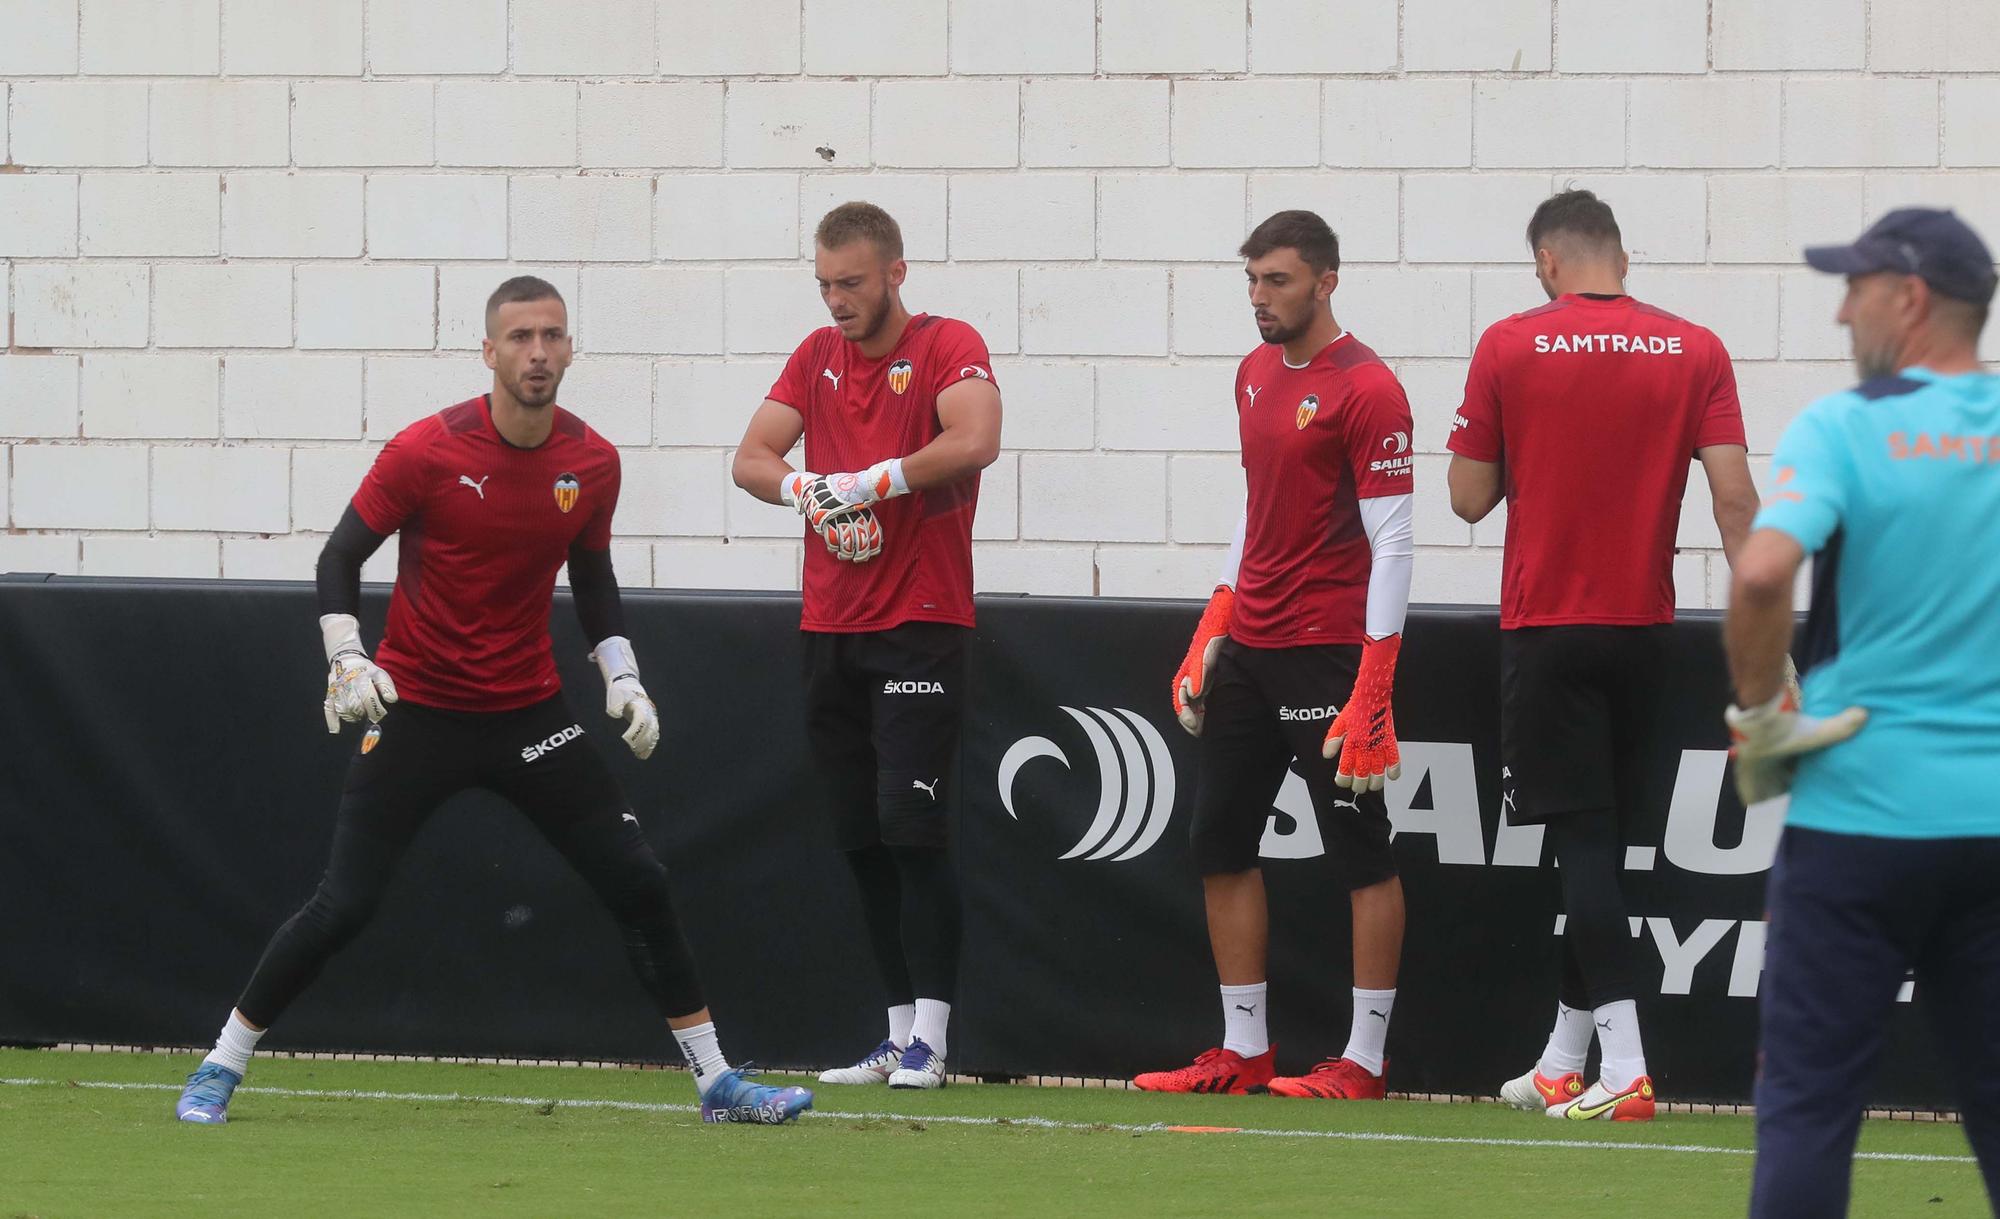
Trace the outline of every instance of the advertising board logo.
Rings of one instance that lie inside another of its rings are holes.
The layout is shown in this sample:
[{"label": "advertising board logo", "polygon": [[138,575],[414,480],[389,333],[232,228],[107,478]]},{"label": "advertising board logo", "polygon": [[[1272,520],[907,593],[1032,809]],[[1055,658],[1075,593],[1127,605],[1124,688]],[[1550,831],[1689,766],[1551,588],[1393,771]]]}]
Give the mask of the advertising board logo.
[{"label": "advertising board logo", "polygon": [[[1158,843],[1170,823],[1176,795],[1175,772],[1164,736],[1148,720],[1129,709],[1072,708],[1059,708],[1080,727],[1094,754],[1100,779],[1099,797],[1093,818],[1075,845],[1058,858],[1123,861],[1139,858]],[[1010,817],[1020,820],[1013,801],[1017,774],[1032,761],[1047,757],[1071,769],[1069,757],[1058,744],[1046,737],[1032,736],[1018,741],[1003,754],[997,775],[1001,804]]]}]

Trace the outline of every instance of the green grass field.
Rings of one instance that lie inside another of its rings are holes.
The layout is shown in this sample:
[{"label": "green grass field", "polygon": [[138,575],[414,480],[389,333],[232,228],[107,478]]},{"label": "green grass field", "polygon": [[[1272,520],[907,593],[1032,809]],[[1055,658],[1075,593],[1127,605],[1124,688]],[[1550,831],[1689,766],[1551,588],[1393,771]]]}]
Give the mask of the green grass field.
[{"label": "green grass field", "polygon": [[[1559,1125],[1499,1106],[1395,1102],[1349,1105],[1263,1097],[1167,1097],[1114,1090],[958,1085],[936,1093],[822,1087],[818,1110],[788,1128],[704,1127],[693,1109],[693,1084],[683,1072],[259,1059],[220,1129],[174,1123],[170,1106],[195,1057],[11,1050],[0,1061],[0,1218],[213,1215],[619,1216],[724,1213],[967,1216],[1177,1215],[1540,1216],[1554,1209],[1597,1216],[1731,1216],[1743,1213],[1749,1177],[1750,1118],[1667,1115],[1649,1125]],[[1855,1215],[1986,1216],[1989,1212],[1963,1133],[1953,1124],[1870,1122],[1861,1137],[1864,1154],[1946,1159],[1866,1159],[1857,1166]],[[1236,1133],[1177,1133],[1172,1125],[1239,1127]]]}]

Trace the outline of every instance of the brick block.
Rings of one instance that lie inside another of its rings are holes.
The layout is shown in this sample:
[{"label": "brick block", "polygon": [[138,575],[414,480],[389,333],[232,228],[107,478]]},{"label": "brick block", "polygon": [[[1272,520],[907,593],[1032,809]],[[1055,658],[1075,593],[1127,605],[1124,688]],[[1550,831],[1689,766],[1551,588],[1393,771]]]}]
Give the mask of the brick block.
[{"label": "brick block", "polygon": [[[804,537],[804,524],[794,510],[781,504],[769,504],[732,486],[725,498],[726,535],[732,538],[757,538],[786,539],[795,545]],[[804,467],[802,448],[795,448],[789,458],[795,469]],[[823,543],[817,538],[809,538],[810,544],[817,546]]]},{"label": "brick block", "polygon": [[508,182],[499,175],[378,174],[369,176],[367,187],[367,252],[375,259],[504,259],[507,252]]},{"label": "brick block", "polygon": [[291,454],[291,515],[294,529],[331,532],[338,523],[380,450],[376,446],[331,448],[296,448]]},{"label": "brick block", "polygon": [[1468,262],[1523,263],[1531,258],[1524,235],[1525,225],[1534,210],[1551,192],[1547,174],[1484,174],[1472,175],[1411,175],[1404,182],[1405,254],[1411,262]]},{"label": "brick block", "polygon": [[364,436],[371,441],[386,441],[414,422],[491,390],[494,376],[476,360],[455,356],[447,358],[409,357],[370,357],[365,361]]},{"label": "brick block", "polygon": [[[293,339],[293,285],[291,268],[279,265],[238,264],[232,265],[164,264],[154,269],[154,339],[162,347],[290,347]],[[300,300],[305,303],[305,289],[301,285]]]},{"label": "brick block", "polygon": [[1100,235],[1098,252],[1104,260],[1195,261],[1231,258],[1245,230],[1246,179],[1241,174],[1105,174],[1099,178]]},{"label": "brick block", "polygon": [[79,67],[78,33],[79,25],[78,0],[0,0],[0,27],[7,30],[8,37],[0,43],[0,76],[69,75],[76,73]]},{"label": "brick block", "polygon": [[740,441],[751,417],[783,370],[782,360],[747,360],[723,362],[663,361],[657,365],[653,404],[653,434],[661,446],[708,446],[733,449]]},{"label": "brick block", "polygon": [[73,536],[46,534],[30,534],[10,535],[0,534],[0,572],[44,572],[67,575],[78,574],[77,554],[78,540]]},{"label": "brick block", "polygon": [[1723,558],[1718,554],[1713,556],[1695,553],[1676,554],[1672,562],[1672,577],[1676,590],[1676,608],[1683,609],[1707,608],[1706,592],[1709,581],[1708,564],[1711,556],[1720,564]]},{"label": "brick block", "polygon": [[302,349],[430,349],[435,343],[435,269],[427,265],[304,265],[297,269],[297,346]]},{"label": "brick block", "polygon": [[1176,598],[1199,597],[1216,587],[1224,560],[1226,547],[1100,546],[1095,553],[1099,595],[1109,597]]},{"label": "brick block", "polygon": [[1182,73],[1243,72],[1246,67],[1246,5],[1240,0],[1183,0],[1174,7],[1171,19],[1163,19],[1158,6],[1143,0],[1101,0],[1099,11],[1100,67],[1105,73]]},{"label": "brick block", "polygon": [[11,160],[22,166],[69,165],[100,167],[143,165],[147,159],[147,86],[144,82],[64,80],[13,82],[10,93]]},{"label": "brick block", "polygon": [[1204,450],[1233,453],[1240,446],[1234,384],[1237,362],[1222,359],[1187,363],[1104,363],[1097,368],[1097,447],[1104,450]]},{"label": "brick block", "polygon": [[1230,543],[1246,505],[1245,473],[1239,457],[1233,454],[1217,455],[1179,455],[1170,458],[1171,538],[1175,543]]},{"label": "brick block", "polygon": [[1018,84],[1011,80],[961,80],[953,81],[883,81],[875,86],[875,126],[871,152],[876,165],[899,167],[1013,167],[1019,163],[1020,102]]},{"label": "brick block", "polygon": [[1545,71],[1551,67],[1552,0],[1490,0],[1486,3],[1467,4],[1459,0],[1405,0],[1403,9],[1404,71]]},{"label": "brick block", "polygon": [[1771,273],[1733,270],[1667,271],[1650,268],[1632,273],[1627,286],[1634,296],[1714,330],[1735,361],[1771,359],[1777,357],[1778,277]]},{"label": "brick block", "polygon": [[724,496],[738,493],[725,486],[725,462],[719,453],[707,450],[645,450],[623,452],[623,484],[613,529],[621,536],[720,536],[724,530]]},{"label": "brick block", "polygon": [[1859,70],[1864,67],[1866,46],[1865,0],[1714,0],[1712,17],[1713,65],[1719,71]]},{"label": "brick block", "polygon": [[521,274],[531,274],[552,284],[563,296],[573,331],[578,317],[578,269],[573,266],[523,266],[512,264],[446,264],[439,267],[439,293],[438,346],[445,350],[478,350],[485,335],[485,301],[502,282]]},{"label": "brick block", "polygon": [[219,548],[217,538],[197,535],[170,534],[166,535],[109,535],[89,536],[82,539],[82,559],[78,574],[94,576],[181,578],[216,578],[220,573]]},{"label": "brick block", "polygon": [[1785,163],[1789,166],[1874,167],[1936,165],[1939,160],[1938,90],[1935,80],[1915,78],[1848,78],[1844,79],[1789,79],[1784,84],[1786,111],[1796,119],[1786,125],[1784,141]]},{"label": "brick block", "polygon": [[1094,7],[1065,0],[958,0],[951,6],[950,67],[955,74],[1036,75],[1093,73],[1096,62],[1096,24]]},{"label": "brick block", "polygon": [[1778,164],[1780,128],[1780,88],[1776,80],[1709,77],[1689,80],[1634,80],[1630,85],[1628,163],[1634,166],[1674,168],[1685,167],[1762,168]]},{"label": "brick block", "polygon": [[1320,163],[1320,89],[1316,80],[1254,80],[1214,81],[1188,80],[1175,82],[1172,110],[1174,164],[1184,167],[1283,166],[1314,167]]},{"label": "brick block", "polygon": [[1013,268],[972,264],[947,266],[933,265],[912,268],[910,282],[904,287],[903,298],[912,309],[961,320],[972,326],[984,340],[991,355],[1011,354],[1020,350],[1020,295],[1019,276]]},{"label": "brick block", "polygon": [[329,174],[261,173],[227,175],[223,195],[223,248],[226,256],[254,258],[352,258],[363,251],[363,178],[357,174]]},{"label": "brick block", "polygon": [[1167,272],[1159,268],[1058,268],[1042,267],[1025,269],[1021,275],[1023,324],[1022,350],[1036,354],[1163,355],[1170,345]]},{"label": "brick block", "polygon": [[[2000,232],[2000,173],[1955,172],[1915,174],[1869,173],[1865,183],[1866,218],[1871,220],[1891,209],[1910,206],[1945,207],[1953,209],[1977,231],[1986,235],[1990,246]],[[1851,240],[1855,233],[1836,236],[1835,240]]]},{"label": "brick block", "polygon": [[1443,453],[1453,414],[1461,403],[1469,360],[1398,360],[1393,367],[1398,380],[1403,386],[1413,413],[1413,449],[1420,453]]},{"label": "brick block", "polygon": [[646,178],[584,176],[580,177],[521,177],[511,180],[510,238],[509,251],[514,258],[532,261],[645,261],[651,257],[652,183]]},{"label": "brick block", "polygon": [[1448,477],[1449,457],[1441,454],[1419,455],[1412,470],[1413,537],[1417,543],[1430,546],[1466,546],[1473,542],[1473,527],[1457,516],[1450,507]]},{"label": "brick block", "polygon": [[82,430],[86,437],[135,438],[212,438],[218,434],[220,377],[217,359],[211,356],[147,353],[90,355],[83,360],[80,387]]},{"label": "brick block", "polygon": [[766,543],[723,540],[711,541],[667,542],[653,544],[654,579],[655,587],[689,589],[762,590],[797,590],[802,557],[798,542]]},{"label": "brick block", "polygon": [[573,301],[572,317],[579,344],[591,352],[708,354],[724,350],[724,311],[716,307],[724,294],[723,273],[718,269],[588,268],[582,273],[578,303]]},{"label": "brick block", "polygon": [[71,528],[142,529],[148,526],[148,447],[117,445],[56,446],[30,445],[14,447],[12,480],[13,526],[21,528]]},{"label": "brick block", "polygon": [[670,76],[791,75],[801,71],[801,0],[743,0],[724,6],[704,0],[661,0],[659,7],[660,71]]},{"label": "brick block", "polygon": [[1470,273],[1463,271],[1363,267],[1346,270],[1332,304],[1342,323],[1381,356],[1470,356]]},{"label": "brick block", "polygon": [[1644,5],[1633,5],[1622,0],[1564,0],[1556,36],[1555,62],[1558,70],[1565,73],[1606,73],[1624,75],[1651,73],[1704,73],[1708,66],[1709,0],[1660,0]]},{"label": "brick block", "polygon": [[590,358],[576,361],[568,371],[561,386],[561,404],[579,417],[617,446],[642,446],[652,443],[652,361],[643,359]]},{"label": "brick block", "polygon": [[1026,450],[1090,449],[1093,443],[1095,421],[1093,368],[1088,364],[1008,361],[997,364],[994,371],[1003,396],[1003,442],[1009,449]]},{"label": "brick block", "polygon": [[436,88],[436,151],[440,165],[520,167],[565,167],[579,164],[577,86],[570,82],[464,81],[442,81]]},{"label": "brick block", "polygon": [[378,76],[408,75],[495,74],[506,71],[508,48],[508,0],[428,0],[424,3],[373,6],[368,16],[366,45],[369,71]]},{"label": "brick block", "polygon": [[1250,0],[1250,70],[1259,73],[1294,73],[1303,75],[1391,72],[1398,66],[1399,43],[1396,9],[1372,0]]},{"label": "brick block", "polygon": [[1985,0],[1899,0],[1870,8],[1869,67],[1874,72],[1967,72],[2000,70],[2000,9]]},{"label": "brick block", "polygon": [[1019,532],[1019,455],[1012,453],[1003,453],[981,473],[972,537],[976,540],[1010,541],[1017,539]]},{"label": "brick block", "polygon": [[147,267],[127,264],[22,264],[13,269],[13,343],[26,347],[141,347],[147,343],[149,279]]},{"label": "brick block", "polygon": [[1859,175],[1752,174],[1709,177],[1709,256],[1717,263],[1748,262],[1794,264],[1800,260],[1803,246],[1851,240],[1864,226],[1864,181]]},{"label": "brick block", "polygon": [[1845,360],[1851,358],[1852,348],[1848,330],[1835,320],[1845,297],[1846,287],[1843,277],[1802,269],[1781,274],[1780,355],[1787,360]]},{"label": "brick block", "polygon": [[568,0],[511,0],[513,71],[520,75],[591,76],[651,75],[656,65],[656,0],[594,0],[590,5],[578,5]]},{"label": "brick block", "polygon": [[1023,546],[1005,543],[976,543],[974,547],[974,587],[976,593],[1008,593],[1053,596],[1090,596],[1096,592],[1093,548],[1087,545],[1055,546]]},{"label": "brick block", "polygon": [[289,135],[290,107],[289,87],[285,82],[256,80],[163,81],[152,86],[150,110],[150,153],[153,164],[173,166],[236,166],[285,165],[291,160]]},{"label": "brick block", "polygon": [[1166,459],[1163,455],[1027,453],[1021,459],[1021,534],[1024,539],[1049,540],[1159,542],[1166,541]]},{"label": "brick block", "polygon": [[10,354],[0,359],[0,437],[74,437],[79,433],[79,358],[72,356]]},{"label": "brick block", "polygon": [[1299,208],[1319,213],[1337,233],[1342,266],[1355,262],[1396,262],[1400,252],[1400,181],[1396,175],[1343,172],[1319,172],[1304,174],[1253,174],[1250,178],[1250,206],[1248,219],[1251,227],[1278,211]]},{"label": "brick block", "polygon": [[1474,87],[1474,163],[1488,167],[1533,168],[1555,163],[1567,166],[1620,166],[1625,160],[1626,86],[1622,81],[1589,80],[1479,80]]},{"label": "brick block", "polygon": [[1411,600],[1413,604],[1449,604],[1498,605],[1503,555],[1500,549],[1458,549],[1418,546],[1413,565]]},{"label": "brick block", "polygon": [[803,0],[804,71],[817,76],[902,76],[941,75],[947,70],[946,6],[929,0]]},{"label": "brick block", "polygon": [[837,174],[806,174],[800,184],[801,217],[800,256],[811,259],[814,252],[814,232],[821,218],[839,204],[856,198],[872,202],[890,212],[902,232],[906,258],[911,261],[942,261],[946,256],[947,177],[940,175]]},{"label": "brick block", "polygon": [[792,267],[731,268],[724,277],[724,306],[728,350],[733,354],[790,354],[810,332],[830,324],[830,317],[808,270]]},{"label": "brick block", "polygon": [[1164,166],[1169,160],[1169,82],[1162,80],[1036,80],[1026,81],[1022,88],[1022,161],[1031,167]]},{"label": "brick block", "polygon": [[293,86],[292,139],[295,162],[301,166],[428,166],[435,161],[434,85],[427,81],[303,81]]},{"label": "brick block", "polygon": [[[314,579],[317,559],[326,541],[325,536],[300,533],[266,538],[225,537],[221,540],[223,577],[228,579],[309,581]],[[362,568],[363,582],[386,582],[394,580],[397,539],[392,536]]]},{"label": "brick block", "polygon": [[[652,587],[652,547],[644,541],[627,541],[614,539],[608,550],[613,566],[614,577],[623,588]],[[559,587],[569,587],[567,563],[558,568],[556,580]]]},{"label": "brick block", "polygon": [[1534,276],[1532,264],[1524,263],[1504,269],[1478,269],[1473,272],[1473,331],[1476,337],[1495,323],[1516,314],[1540,307],[1549,302]]},{"label": "brick block", "polygon": [[722,166],[725,90],[722,84],[648,82],[644,83],[587,83],[580,86],[580,161],[586,167],[717,167]]},{"label": "brick block", "polygon": [[1697,461],[1692,463],[1680,507],[1675,544],[1682,550],[1707,548],[1720,550],[1721,546],[1720,532],[1714,520],[1711,495],[1704,466]]},{"label": "brick block", "polygon": [[224,359],[222,401],[223,436],[253,439],[358,439],[362,433],[363,407],[363,361],[360,357],[276,355],[231,355]]},{"label": "brick block", "polygon": [[1944,81],[1944,164],[1948,166],[2000,166],[2000,80],[1988,78],[1951,78]]},{"label": "brick block", "polygon": [[659,258],[677,260],[794,258],[799,250],[799,177],[794,174],[733,173],[662,176],[655,191],[655,239]]},{"label": "brick block", "polygon": [[82,255],[101,257],[211,257],[220,252],[221,179],[215,174],[128,174],[106,173],[85,175],[81,180],[78,204],[79,248]]},{"label": "brick block", "polygon": [[1048,174],[1020,175],[956,175],[951,184],[951,255],[957,259],[1059,260],[1092,258],[1095,253],[1096,182],[1090,175]]},{"label": "brick block", "polygon": [[1177,267],[1172,272],[1172,350],[1176,355],[1240,356],[1260,341],[1248,301],[1245,277],[1239,264],[1219,264],[1195,267]]},{"label": "brick block", "polygon": [[222,29],[222,69],[230,75],[321,76],[360,75],[364,69],[364,0],[322,0],[304,5],[294,0],[227,0],[228,18]]},{"label": "brick block", "polygon": [[155,528],[284,534],[290,530],[290,451],[284,448],[243,446],[190,448],[160,447],[153,449],[152,514]]},{"label": "brick block", "polygon": [[85,75],[214,76],[218,69],[220,34],[219,0],[166,0],[162,2],[134,3],[129,0],[84,0],[79,16],[80,68]]},{"label": "brick block", "polygon": [[1694,175],[1636,174],[1559,176],[1554,185],[1561,189],[1590,189],[1614,209],[1628,253],[1635,263],[1702,263],[1707,243],[1706,225],[1707,197],[1702,177]]},{"label": "brick block", "polygon": [[870,86],[860,82],[731,82],[725,101],[725,143],[728,165],[739,168],[782,167],[864,166],[870,164]]},{"label": "brick block", "polygon": [[1472,92],[1470,82],[1462,79],[1326,81],[1323,86],[1322,150],[1327,163],[1334,166],[1395,168],[1470,166],[1472,151]]},{"label": "brick block", "polygon": [[73,258],[78,253],[78,177],[70,174],[10,174],[0,178],[0,216],[7,218],[0,226],[0,257],[21,258]]},{"label": "brick block", "polygon": [[1855,379],[1852,365],[1844,361],[1838,363],[1768,362],[1739,363],[1735,365],[1739,400],[1742,406],[1749,450],[1754,454],[1771,454],[1786,427],[1807,405],[1818,398],[1850,387]]}]

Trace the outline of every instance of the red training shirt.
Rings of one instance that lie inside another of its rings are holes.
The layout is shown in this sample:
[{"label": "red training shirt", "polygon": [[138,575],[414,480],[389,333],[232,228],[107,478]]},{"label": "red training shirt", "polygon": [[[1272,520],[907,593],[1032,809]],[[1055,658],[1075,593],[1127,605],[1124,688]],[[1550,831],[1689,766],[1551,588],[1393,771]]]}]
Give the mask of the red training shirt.
[{"label": "red training shirt", "polygon": [[400,431],[379,454],[351,502],[364,523],[379,535],[400,532],[397,579],[376,661],[391,674],[401,698],[420,705],[461,711],[503,711],[531,705],[561,689],[548,632],[553,582],[573,543],[595,551],[608,548],[621,477],[618,451],[575,416],[556,406],[552,433],[535,449],[516,448],[492,424],[489,401],[483,395],[419,421]]},{"label": "red training shirt", "polygon": [[1501,602],[1501,628],[1571,624],[1640,625],[1672,622],[1675,602],[1671,568],[1682,499],[1695,451],[1711,445],[1746,445],[1732,365],[1722,343],[1708,329],[1628,297],[1565,295],[1547,306],[1512,316],[1489,327],[1478,343],[1447,447],[1471,460],[1501,463],[1508,507]]},{"label": "red training shirt", "polygon": [[1359,510],[1359,500],[1412,492],[1411,413],[1403,389],[1389,368],[1352,334],[1344,334],[1296,369],[1287,364],[1281,344],[1263,344],[1242,361],[1235,381],[1242,455],[1247,485],[1247,521],[1230,636],[1242,644],[1261,647],[1364,643],[1372,551]]},{"label": "red training shirt", "polygon": [[[908,456],[931,442],[943,430],[936,411],[936,395],[967,377],[993,381],[988,350],[975,329],[960,320],[919,314],[911,317],[896,347],[879,359],[868,359],[832,325],[812,332],[794,352],[767,397],[797,410],[804,417],[805,467],[820,474],[859,471],[883,460]],[[977,473],[951,486],[915,492],[871,505],[885,535],[882,553],[866,563],[842,562],[808,531],[802,585],[804,631],[877,632],[914,619],[973,626],[971,535],[979,484]]]}]

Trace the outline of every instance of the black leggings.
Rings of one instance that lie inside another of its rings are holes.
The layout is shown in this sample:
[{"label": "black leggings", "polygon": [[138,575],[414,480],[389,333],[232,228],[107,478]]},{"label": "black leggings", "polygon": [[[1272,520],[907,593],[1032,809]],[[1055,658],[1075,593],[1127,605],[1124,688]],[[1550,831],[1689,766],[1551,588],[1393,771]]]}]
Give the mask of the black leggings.
[{"label": "black leggings", "polygon": [[1619,877],[1624,851],[1616,813],[1608,809],[1575,811],[1552,818],[1547,824],[1559,865],[1566,914],[1560,999],[1568,1007],[1587,1010],[1637,996],[1637,960]]},{"label": "black leggings", "polygon": [[268,1028],[317,977],[327,961],[359,933],[373,917],[413,837],[440,803],[465,787],[486,787],[514,803],[589,885],[620,925],[631,965],[664,1017],[685,1017],[705,1007],[694,964],[670,900],[668,877],[601,756],[595,752],[561,694],[530,707],[501,713],[452,712],[400,702],[383,722],[378,736],[350,765],[325,874],[313,896],[275,934],[236,1006],[252,1024]]}]

